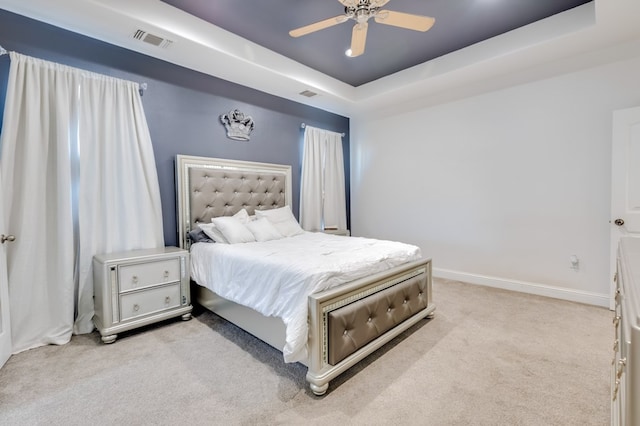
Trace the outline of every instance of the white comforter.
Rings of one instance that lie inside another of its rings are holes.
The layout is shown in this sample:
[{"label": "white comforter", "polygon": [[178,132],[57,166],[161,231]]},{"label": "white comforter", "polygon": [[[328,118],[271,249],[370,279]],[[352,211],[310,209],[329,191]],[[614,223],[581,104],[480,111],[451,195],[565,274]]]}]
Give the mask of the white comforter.
[{"label": "white comforter", "polygon": [[398,242],[306,232],[297,236],[270,241],[238,244],[196,243],[191,246],[191,276],[198,284],[208,288],[220,296],[251,308],[267,316],[274,316],[282,319],[286,328],[286,342],[283,352],[285,362],[296,362],[307,358],[306,346],[308,333],[307,316],[307,299],[308,295],[420,258],[420,249],[415,246]]}]

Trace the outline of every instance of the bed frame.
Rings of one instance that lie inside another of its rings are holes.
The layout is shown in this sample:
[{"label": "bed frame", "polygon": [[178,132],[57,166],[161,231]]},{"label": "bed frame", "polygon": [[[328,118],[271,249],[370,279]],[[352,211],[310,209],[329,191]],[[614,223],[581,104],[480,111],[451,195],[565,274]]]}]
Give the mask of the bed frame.
[{"label": "bed frame", "polygon": [[[431,259],[420,259],[308,297],[309,322],[308,359],[303,363],[309,368],[306,377],[314,394],[319,395],[326,393],[330,381],[404,331],[426,317],[432,317],[435,309],[432,296]],[[176,157],[176,178],[178,239],[181,248],[189,249],[188,233],[201,222],[209,223],[213,217],[233,215],[244,207],[251,216],[255,210],[276,208],[291,204],[291,166],[180,155]],[[285,346],[285,325],[279,318],[267,317],[251,309],[227,300],[196,283],[193,287],[193,296],[198,303],[279,350]]]}]

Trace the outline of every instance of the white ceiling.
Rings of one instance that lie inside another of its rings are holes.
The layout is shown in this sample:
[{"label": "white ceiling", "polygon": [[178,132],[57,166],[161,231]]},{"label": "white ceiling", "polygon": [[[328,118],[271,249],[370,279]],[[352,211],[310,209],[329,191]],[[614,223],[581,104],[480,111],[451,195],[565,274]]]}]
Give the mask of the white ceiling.
[{"label": "white ceiling", "polygon": [[[640,0],[598,0],[545,19],[358,87],[348,85],[179,10],[158,0],[0,0],[0,8],[39,20],[116,45],[278,96],[350,117],[389,115],[477,94],[507,86],[613,61],[640,56]],[[169,48],[163,49],[132,38],[138,28],[174,41]],[[307,98],[298,94],[306,89],[317,92],[318,96]]]}]

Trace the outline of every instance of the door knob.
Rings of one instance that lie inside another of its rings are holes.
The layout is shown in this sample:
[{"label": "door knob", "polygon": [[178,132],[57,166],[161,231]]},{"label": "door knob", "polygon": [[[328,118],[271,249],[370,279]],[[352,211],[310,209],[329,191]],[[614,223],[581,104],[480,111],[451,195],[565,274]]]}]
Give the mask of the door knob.
[{"label": "door knob", "polygon": [[2,244],[6,242],[7,241],[12,242],[16,239],[14,235],[9,235],[5,236],[3,233],[1,236],[0,234],[0,243]]},{"label": "door knob", "polygon": [[620,226],[624,225],[624,223],[625,223],[623,219],[619,218],[614,221],[614,223],[615,225]]}]

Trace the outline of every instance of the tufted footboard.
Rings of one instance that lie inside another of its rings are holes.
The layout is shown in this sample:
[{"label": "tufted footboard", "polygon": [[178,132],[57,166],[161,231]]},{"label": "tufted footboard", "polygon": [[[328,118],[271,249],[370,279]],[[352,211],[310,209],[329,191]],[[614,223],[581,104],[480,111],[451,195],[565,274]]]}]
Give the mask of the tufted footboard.
[{"label": "tufted footboard", "polygon": [[309,360],[307,378],[314,393],[321,395],[327,391],[329,381],[423,318],[433,313],[435,309],[432,297],[431,260],[427,259],[413,262],[373,276],[361,279],[347,285],[309,296],[309,316],[310,326],[309,349]]},{"label": "tufted footboard", "polygon": [[364,298],[353,302],[345,306],[328,312],[327,316],[328,328],[328,347],[327,360],[330,365],[335,365],[365,345],[428,306],[428,298],[425,291],[426,283],[422,274],[420,274]]}]

